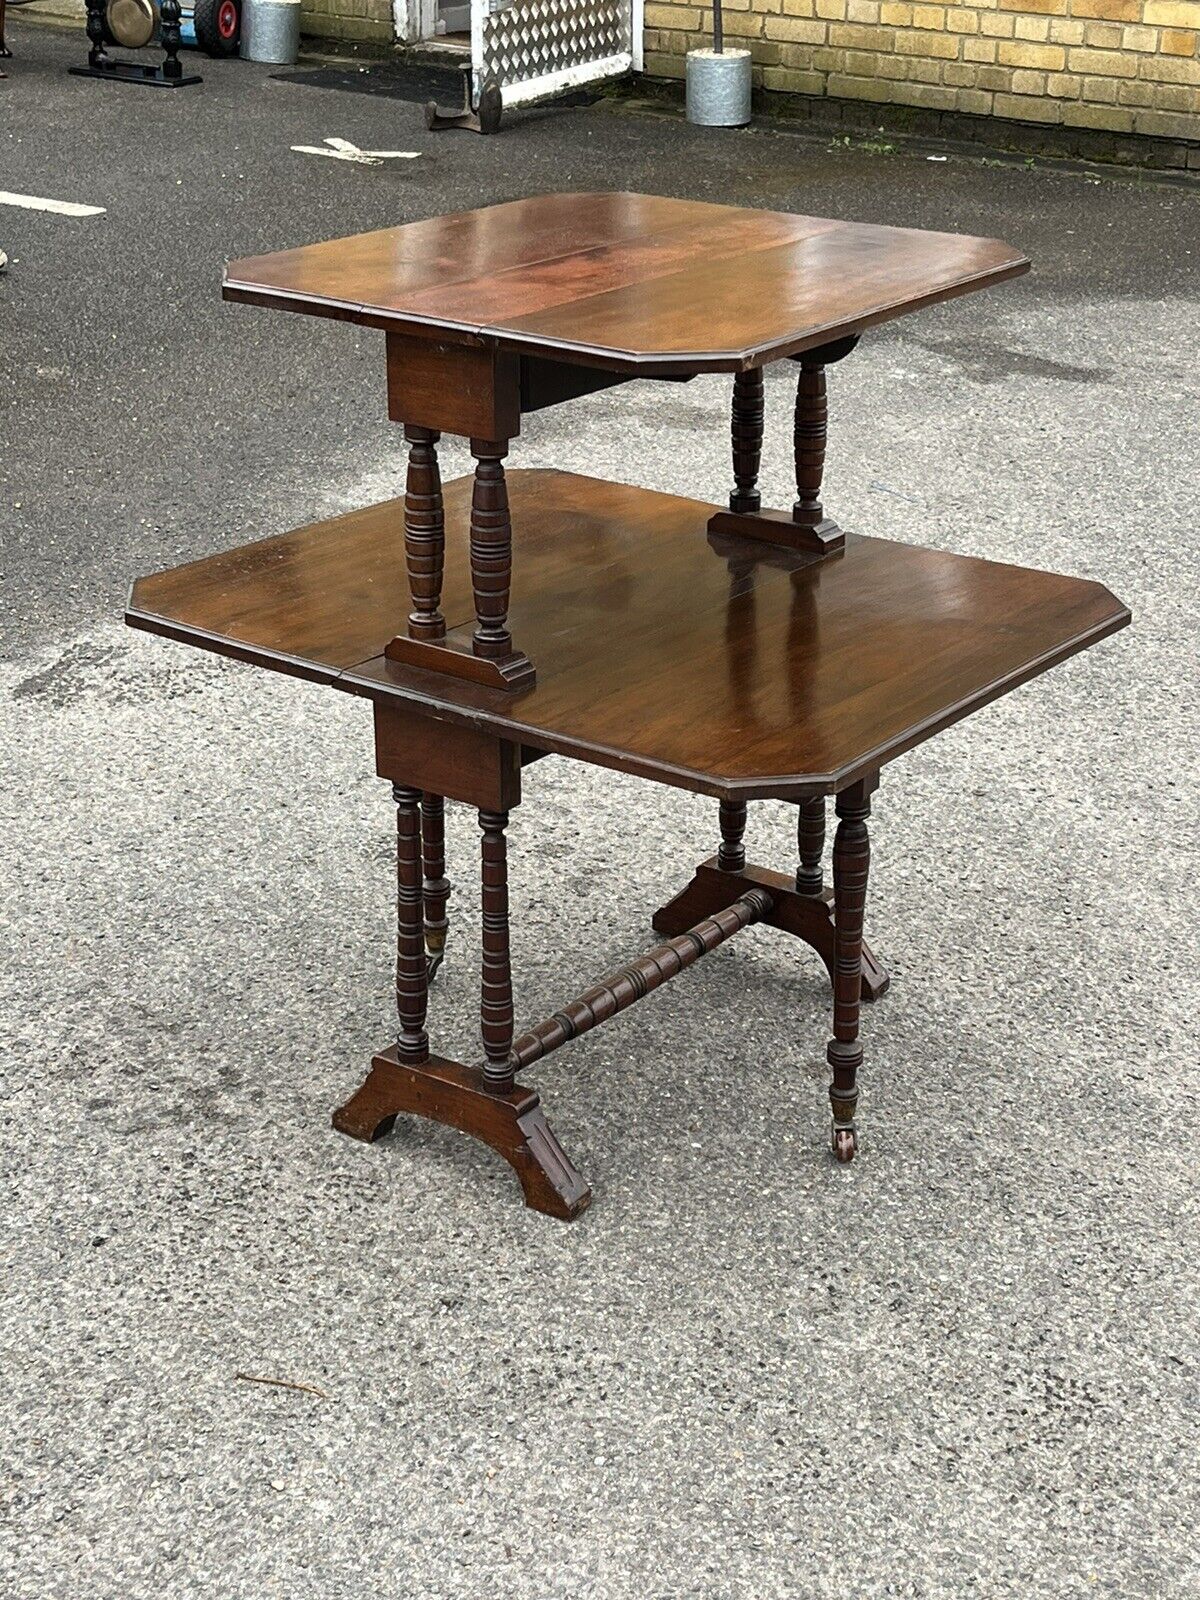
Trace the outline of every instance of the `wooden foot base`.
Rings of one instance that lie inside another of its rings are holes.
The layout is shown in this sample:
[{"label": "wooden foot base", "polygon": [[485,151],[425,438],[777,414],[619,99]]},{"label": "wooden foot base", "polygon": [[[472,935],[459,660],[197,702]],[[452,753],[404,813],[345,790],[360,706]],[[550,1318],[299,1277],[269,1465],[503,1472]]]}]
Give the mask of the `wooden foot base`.
[{"label": "wooden foot base", "polygon": [[[797,892],[793,878],[749,864],[739,872],[721,870],[713,857],[698,868],[691,883],[656,913],[651,923],[655,931],[666,936],[677,936],[702,919],[734,903],[752,887],[766,888],[772,896],[772,907],[761,919],[767,925],[777,927],[802,939],[822,958],[832,980],[835,962],[834,926],[831,890],[814,896]],[[862,959],[862,1000],[880,1000],[890,985],[890,976],[864,944]]]},{"label": "wooden foot base", "polygon": [[528,657],[518,650],[503,657],[492,658],[475,655],[473,647],[474,624],[467,624],[450,630],[438,639],[417,639],[398,634],[384,649],[389,660],[462,679],[489,687],[509,690],[528,689],[536,682],[535,670]]},{"label": "wooden foot base", "polygon": [[781,511],[768,510],[753,512],[722,511],[713,514],[706,527],[711,534],[730,535],[783,546],[789,549],[820,555],[834,554],[844,548],[845,538],[843,530],[832,520],[824,517],[814,525],[796,521],[792,515]]},{"label": "wooden foot base", "polygon": [[400,1063],[393,1048],[374,1056],[371,1071],[359,1090],[333,1114],[333,1125],[338,1131],[368,1143],[387,1135],[399,1115],[419,1115],[457,1129],[491,1146],[514,1168],[521,1182],[527,1206],[548,1215],[569,1220],[581,1214],[591,1202],[591,1190],[563,1151],[546,1120],[536,1090],[520,1085],[505,1094],[492,1094],[484,1088],[480,1070],[433,1056],[421,1064]]}]

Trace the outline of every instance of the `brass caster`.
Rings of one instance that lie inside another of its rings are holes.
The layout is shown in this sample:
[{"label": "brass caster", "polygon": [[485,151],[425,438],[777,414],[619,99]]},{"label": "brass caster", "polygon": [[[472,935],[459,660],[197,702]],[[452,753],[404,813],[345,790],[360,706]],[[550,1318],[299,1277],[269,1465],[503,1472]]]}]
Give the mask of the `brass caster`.
[{"label": "brass caster", "polygon": [[835,1158],[840,1165],[847,1165],[853,1160],[857,1149],[857,1134],[854,1128],[840,1127],[834,1126],[832,1133],[832,1150]]},{"label": "brass caster", "polygon": [[444,961],[444,950],[427,950],[427,981],[432,983]]}]

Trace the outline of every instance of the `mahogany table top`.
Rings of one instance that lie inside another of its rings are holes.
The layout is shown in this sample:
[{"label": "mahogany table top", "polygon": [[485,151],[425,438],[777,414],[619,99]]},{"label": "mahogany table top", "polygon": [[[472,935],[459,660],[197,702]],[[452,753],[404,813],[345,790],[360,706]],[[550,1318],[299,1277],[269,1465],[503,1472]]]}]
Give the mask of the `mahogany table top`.
[{"label": "mahogany table top", "polygon": [[[382,652],[410,609],[403,545],[403,501],[398,499],[141,579],[134,586],[128,617],[134,625],[378,699],[398,699],[543,751],[555,751],[729,799],[800,795],[837,789],[1128,622],[1127,609],[1098,583],[879,539],[848,535],[843,553],[820,560],[740,539],[723,541],[705,531],[711,504],[554,471],[528,470],[509,474],[515,548],[511,632],[538,668],[536,687],[521,693],[490,689],[390,662]],[[474,619],[466,539],[471,479],[446,484],[447,556],[443,608],[450,627]]]},{"label": "mahogany table top", "polygon": [[631,193],[547,194],[230,263],[226,272],[224,297],[385,328],[640,373],[745,369],[838,339],[920,308],[1022,274],[1030,261],[998,240],[825,219]]}]

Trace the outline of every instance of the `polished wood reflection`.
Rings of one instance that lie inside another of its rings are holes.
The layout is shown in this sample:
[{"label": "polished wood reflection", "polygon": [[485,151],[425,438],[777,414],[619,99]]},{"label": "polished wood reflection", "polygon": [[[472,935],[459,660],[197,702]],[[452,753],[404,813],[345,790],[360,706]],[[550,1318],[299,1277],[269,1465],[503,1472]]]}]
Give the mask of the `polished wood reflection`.
[{"label": "polished wood reflection", "polygon": [[225,279],[225,297],[449,340],[536,355],[555,353],[620,372],[735,370],[799,351],[1024,272],[1029,260],[1000,241],[630,193],[547,194],[230,263]]},{"label": "polished wood reflection", "polygon": [[[842,553],[818,562],[742,540],[737,579],[731,583],[728,539],[709,542],[704,530],[714,508],[706,503],[547,470],[509,473],[516,574],[508,625],[539,665],[536,685],[518,696],[385,660],[382,652],[409,609],[408,583],[396,540],[402,507],[395,501],[137,581],[128,618],[137,625],[386,700],[394,697],[538,749],[564,752],[726,798],[812,793],[839,787],[1127,622],[1127,610],[1099,583],[851,534]],[[441,607],[451,628],[475,620],[468,551],[472,479],[445,485],[446,567]]]}]

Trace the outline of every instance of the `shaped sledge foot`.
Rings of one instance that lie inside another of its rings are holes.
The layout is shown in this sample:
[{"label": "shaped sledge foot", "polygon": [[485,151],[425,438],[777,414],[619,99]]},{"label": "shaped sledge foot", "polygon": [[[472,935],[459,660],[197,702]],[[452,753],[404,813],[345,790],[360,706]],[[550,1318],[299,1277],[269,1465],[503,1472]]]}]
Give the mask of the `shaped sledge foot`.
[{"label": "shaped sledge foot", "polygon": [[359,1090],[333,1114],[333,1127],[351,1137],[372,1143],[389,1133],[398,1115],[419,1115],[457,1129],[491,1146],[517,1171],[528,1207],[568,1221],[580,1215],[591,1202],[591,1191],[560,1146],[545,1117],[536,1090],[519,1085],[506,1094],[493,1094],[484,1088],[481,1070],[437,1057],[418,1064],[400,1063],[393,1048],[374,1056],[371,1071]]},{"label": "shaped sledge foot", "polygon": [[[824,889],[818,896],[798,892],[793,878],[749,864],[739,872],[718,868],[715,856],[699,866],[691,883],[656,913],[651,923],[656,932],[674,938],[702,919],[730,905],[754,886],[766,888],[772,896],[772,909],[761,919],[765,924],[780,928],[803,940],[821,957],[832,979],[835,961],[832,891]],[[890,976],[864,943],[862,954],[862,998],[866,1001],[877,1001],[888,991]]]}]

